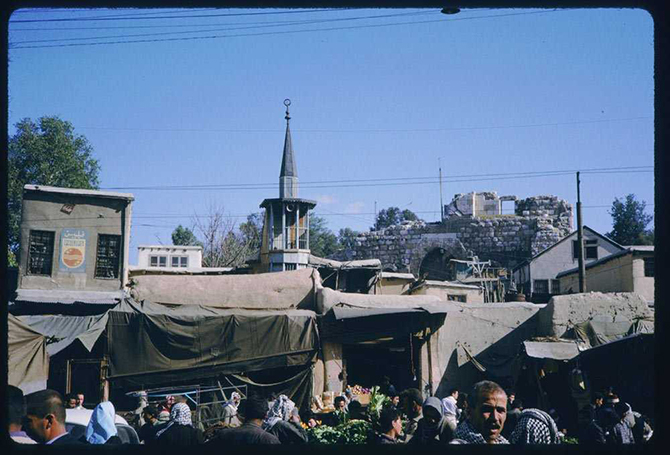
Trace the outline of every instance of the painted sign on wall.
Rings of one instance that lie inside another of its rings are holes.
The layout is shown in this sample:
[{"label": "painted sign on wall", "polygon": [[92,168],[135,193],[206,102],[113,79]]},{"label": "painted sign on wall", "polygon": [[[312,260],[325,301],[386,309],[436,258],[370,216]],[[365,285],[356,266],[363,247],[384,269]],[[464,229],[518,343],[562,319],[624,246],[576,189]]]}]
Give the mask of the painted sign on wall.
[{"label": "painted sign on wall", "polygon": [[85,259],[86,255],[87,231],[84,229],[78,229],[68,228],[61,231],[61,241],[59,267],[60,271],[75,273],[85,273],[86,265]]}]

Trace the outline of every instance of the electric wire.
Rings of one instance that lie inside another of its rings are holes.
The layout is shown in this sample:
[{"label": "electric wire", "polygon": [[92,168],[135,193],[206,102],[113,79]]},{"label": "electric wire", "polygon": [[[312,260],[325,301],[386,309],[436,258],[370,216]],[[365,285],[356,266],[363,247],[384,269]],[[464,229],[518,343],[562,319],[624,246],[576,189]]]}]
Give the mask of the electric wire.
[{"label": "electric wire", "polygon": [[77,43],[48,45],[28,46],[10,46],[10,49],[61,48],[66,47],[89,46],[117,44],[146,43],[186,41],[210,39],[230,38],[256,36],[260,36],[279,35],[297,33],[310,33],[328,31],[335,31],[368,28],[373,28],[408,25],[441,22],[450,22],[504,17],[533,14],[545,14],[553,12],[564,11],[556,9],[555,10],[511,13],[494,15],[470,17],[450,19],[440,19],[419,21],[399,22],[341,27],[335,27],[312,29],[291,30],[283,31],[221,35],[175,38],[153,39],[114,41],[95,43]]}]

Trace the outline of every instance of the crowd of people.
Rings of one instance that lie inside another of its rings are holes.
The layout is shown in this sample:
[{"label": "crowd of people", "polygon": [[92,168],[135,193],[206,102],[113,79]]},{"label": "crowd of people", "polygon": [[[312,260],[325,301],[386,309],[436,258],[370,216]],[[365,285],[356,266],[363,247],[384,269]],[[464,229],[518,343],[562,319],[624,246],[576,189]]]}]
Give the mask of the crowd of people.
[{"label": "crowd of people", "polygon": [[[161,446],[185,446],[208,444],[221,446],[255,444],[304,444],[309,442],[308,429],[322,425],[335,426],[355,419],[373,422],[374,435],[368,442],[379,444],[433,445],[438,444],[558,444],[564,441],[564,431],[559,430],[556,415],[537,408],[524,408],[513,392],[507,392],[494,381],[480,381],[466,394],[453,387],[443,399],[434,396],[424,397],[418,389],[411,388],[399,393],[385,386],[389,399],[374,419],[352,393],[334,398],[335,410],[321,421],[309,410],[302,418],[294,402],[285,395],[263,397],[251,394],[243,399],[236,391],[225,404],[221,420],[204,431],[194,425],[191,409],[186,401],[179,397],[170,397],[158,406],[150,405],[143,408],[137,434],[142,444]],[[100,402],[93,410],[84,434],[78,438],[69,433],[65,425],[66,409],[84,406],[81,394],[63,396],[55,390],[42,390],[24,396],[20,389],[9,385],[9,433],[16,443],[61,444],[121,444],[115,418],[115,408],[110,401]],[[579,436],[579,444],[620,444],[641,443],[649,441],[653,433],[647,419],[621,400],[611,390],[604,394],[596,394],[591,405],[585,409],[589,421]]]}]

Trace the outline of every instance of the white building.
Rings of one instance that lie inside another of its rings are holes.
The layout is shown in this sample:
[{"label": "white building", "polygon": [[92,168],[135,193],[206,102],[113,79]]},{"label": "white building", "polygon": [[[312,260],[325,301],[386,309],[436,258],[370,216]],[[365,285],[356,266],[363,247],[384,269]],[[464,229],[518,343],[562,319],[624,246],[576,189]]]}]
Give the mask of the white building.
[{"label": "white building", "polygon": [[153,267],[173,269],[190,268],[201,268],[202,264],[202,246],[162,245],[140,245],[138,248],[138,268],[146,268]]}]

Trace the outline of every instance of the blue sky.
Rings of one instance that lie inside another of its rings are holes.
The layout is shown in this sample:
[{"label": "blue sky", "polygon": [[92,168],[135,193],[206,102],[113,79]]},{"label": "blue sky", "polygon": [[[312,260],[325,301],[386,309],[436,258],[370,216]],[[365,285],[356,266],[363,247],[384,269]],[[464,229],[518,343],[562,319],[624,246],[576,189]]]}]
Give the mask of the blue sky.
[{"label": "blue sky", "polygon": [[[135,194],[130,263],[136,262],[138,244],[171,243],[170,234],[179,223],[191,227],[194,214],[207,215],[210,206],[219,206],[239,224],[265,197],[276,197],[285,126],[283,99],[291,98],[291,129],[303,197],[319,201],[314,213],[324,216],[333,232],[344,227],[366,231],[373,223],[375,206],[409,208],[429,222],[439,219],[438,159],[442,163],[444,203],[458,193],[489,191],[522,197],[551,194],[576,203],[575,173],[545,174],[549,171],[581,171],[584,223],[603,233],[612,228],[608,210],[614,198],[633,193],[653,210],[653,19],[646,11],[633,9],[553,10],[503,9],[464,10],[450,17],[430,9],[366,9],[331,11],[249,10],[53,10],[19,10],[12,15],[9,28],[9,133],[20,118],[58,115],[91,141],[101,165],[101,188]],[[238,185],[234,188],[192,188],[197,185]],[[588,169],[636,168],[592,173]],[[191,186],[187,189],[148,189],[158,187]]]}]

